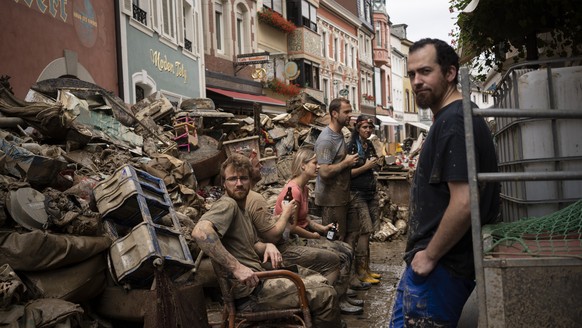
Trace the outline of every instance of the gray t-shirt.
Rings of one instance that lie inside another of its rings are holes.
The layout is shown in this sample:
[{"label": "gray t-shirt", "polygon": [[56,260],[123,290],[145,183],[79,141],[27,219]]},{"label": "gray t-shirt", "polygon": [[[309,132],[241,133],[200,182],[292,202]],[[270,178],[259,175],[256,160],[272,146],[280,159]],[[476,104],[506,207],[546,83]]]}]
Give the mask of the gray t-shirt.
[{"label": "gray t-shirt", "polygon": [[[314,194],[315,198],[315,204],[319,206],[342,206],[347,204],[349,200],[350,179],[351,175],[351,168],[348,167],[335,176],[324,180],[320,175],[317,176],[315,190]],[[315,151],[317,155],[317,160],[319,164],[336,164],[340,162],[345,158],[347,153],[343,134],[334,132],[328,125],[320,134],[315,143]]]}]

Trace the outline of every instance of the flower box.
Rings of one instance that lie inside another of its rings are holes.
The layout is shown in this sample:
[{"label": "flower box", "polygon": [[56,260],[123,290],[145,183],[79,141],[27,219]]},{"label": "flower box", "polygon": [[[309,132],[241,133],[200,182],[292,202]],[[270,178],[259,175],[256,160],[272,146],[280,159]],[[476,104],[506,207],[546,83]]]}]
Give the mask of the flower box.
[{"label": "flower box", "polygon": [[259,21],[284,32],[289,33],[293,32],[296,28],[295,24],[287,20],[279,13],[274,11],[269,8],[263,8],[263,10],[257,13]]}]

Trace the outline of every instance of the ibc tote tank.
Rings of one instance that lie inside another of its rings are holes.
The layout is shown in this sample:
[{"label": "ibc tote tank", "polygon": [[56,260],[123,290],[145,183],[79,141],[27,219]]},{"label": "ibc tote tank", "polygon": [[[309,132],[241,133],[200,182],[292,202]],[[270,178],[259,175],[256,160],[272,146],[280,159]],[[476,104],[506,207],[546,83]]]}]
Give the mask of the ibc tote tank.
[{"label": "ibc tote tank", "polygon": [[[567,171],[582,170],[582,119],[531,119],[508,127],[499,146],[509,148],[500,150],[499,160],[502,171],[522,172],[547,171]],[[513,221],[525,216],[530,217],[542,216],[556,211],[568,205],[575,200],[582,198],[582,182],[574,181],[539,181],[503,182],[503,192],[506,200],[502,210],[506,220]],[[518,96],[520,109],[547,110],[551,108],[550,99],[550,85],[554,96],[554,109],[582,111],[582,66],[569,67],[552,69],[551,84],[548,83],[548,74],[546,69],[527,72],[518,78]],[[510,162],[513,164],[503,166],[504,162]]]}]

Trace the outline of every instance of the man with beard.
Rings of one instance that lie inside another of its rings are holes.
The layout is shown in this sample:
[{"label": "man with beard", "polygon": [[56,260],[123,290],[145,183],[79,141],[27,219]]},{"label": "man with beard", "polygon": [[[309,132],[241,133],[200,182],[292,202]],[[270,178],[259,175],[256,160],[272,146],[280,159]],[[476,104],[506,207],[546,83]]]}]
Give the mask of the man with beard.
[{"label": "man with beard", "polygon": [[[422,108],[430,108],[435,118],[421,151],[411,190],[408,240],[404,256],[407,266],[401,278],[397,291],[390,327],[419,326],[433,326],[456,327],[464,305],[475,285],[471,231],[470,202],[466,156],[462,96],[457,87],[458,80],[459,58],[452,47],[439,39],[421,39],[409,48],[408,73],[418,106]],[[473,123],[478,172],[497,172],[497,163],[495,150],[490,131],[483,118],[473,116]],[[497,216],[499,199],[499,183],[482,183],[479,187],[480,207],[482,224],[490,222]]]},{"label": "man with beard", "polygon": [[[193,230],[192,235],[201,249],[216,262],[222,264],[232,275],[233,292],[237,309],[271,310],[297,306],[299,302],[294,284],[289,280],[280,278],[260,281],[255,273],[264,270],[261,264],[270,261],[274,268],[280,267],[281,255],[273,244],[260,242],[254,229],[251,220],[245,210],[246,199],[251,186],[251,164],[248,158],[239,154],[233,154],[221,165],[221,174],[226,194],[213,204],[210,210],[203,215]],[[326,281],[321,275],[315,274],[305,277],[307,271],[299,270],[305,284],[307,296],[315,327],[341,327],[341,323],[335,290]]]},{"label": "man with beard", "polygon": [[[329,105],[330,124],[320,133],[315,143],[315,149],[317,161],[320,166],[316,180],[314,195],[316,205],[322,207],[322,225],[328,225],[332,223],[337,223],[339,240],[344,241],[354,249],[356,240],[360,232],[360,224],[357,217],[348,218],[348,211],[354,200],[350,193],[351,168],[358,162],[358,154],[348,154],[342,128],[348,126],[351,118],[352,108],[349,100],[345,98],[336,98],[331,101]],[[350,288],[354,290],[365,290],[371,287],[370,283],[360,281],[355,273],[355,265],[352,259],[350,270],[351,274],[350,281]],[[349,305],[347,299],[341,299],[340,303],[347,309]]]}]

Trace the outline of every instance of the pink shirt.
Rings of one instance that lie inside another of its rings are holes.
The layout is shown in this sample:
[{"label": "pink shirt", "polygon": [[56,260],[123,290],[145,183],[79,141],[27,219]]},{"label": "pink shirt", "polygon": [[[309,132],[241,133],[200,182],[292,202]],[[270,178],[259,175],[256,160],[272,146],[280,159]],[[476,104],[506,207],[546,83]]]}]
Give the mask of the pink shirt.
[{"label": "pink shirt", "polygon": [[292,188],[293,199],[296,201],[298,209],[297,225],[303,228],[307,228],[308,224],[307,218],[308,212],[308,190],[306,185],[303,190],[293,181],[289,181],[283,188],[281,192],[278,196],[275,206],[275,214],[277,215],[281,214],[282,210],[281,204],[289,186]]}]

